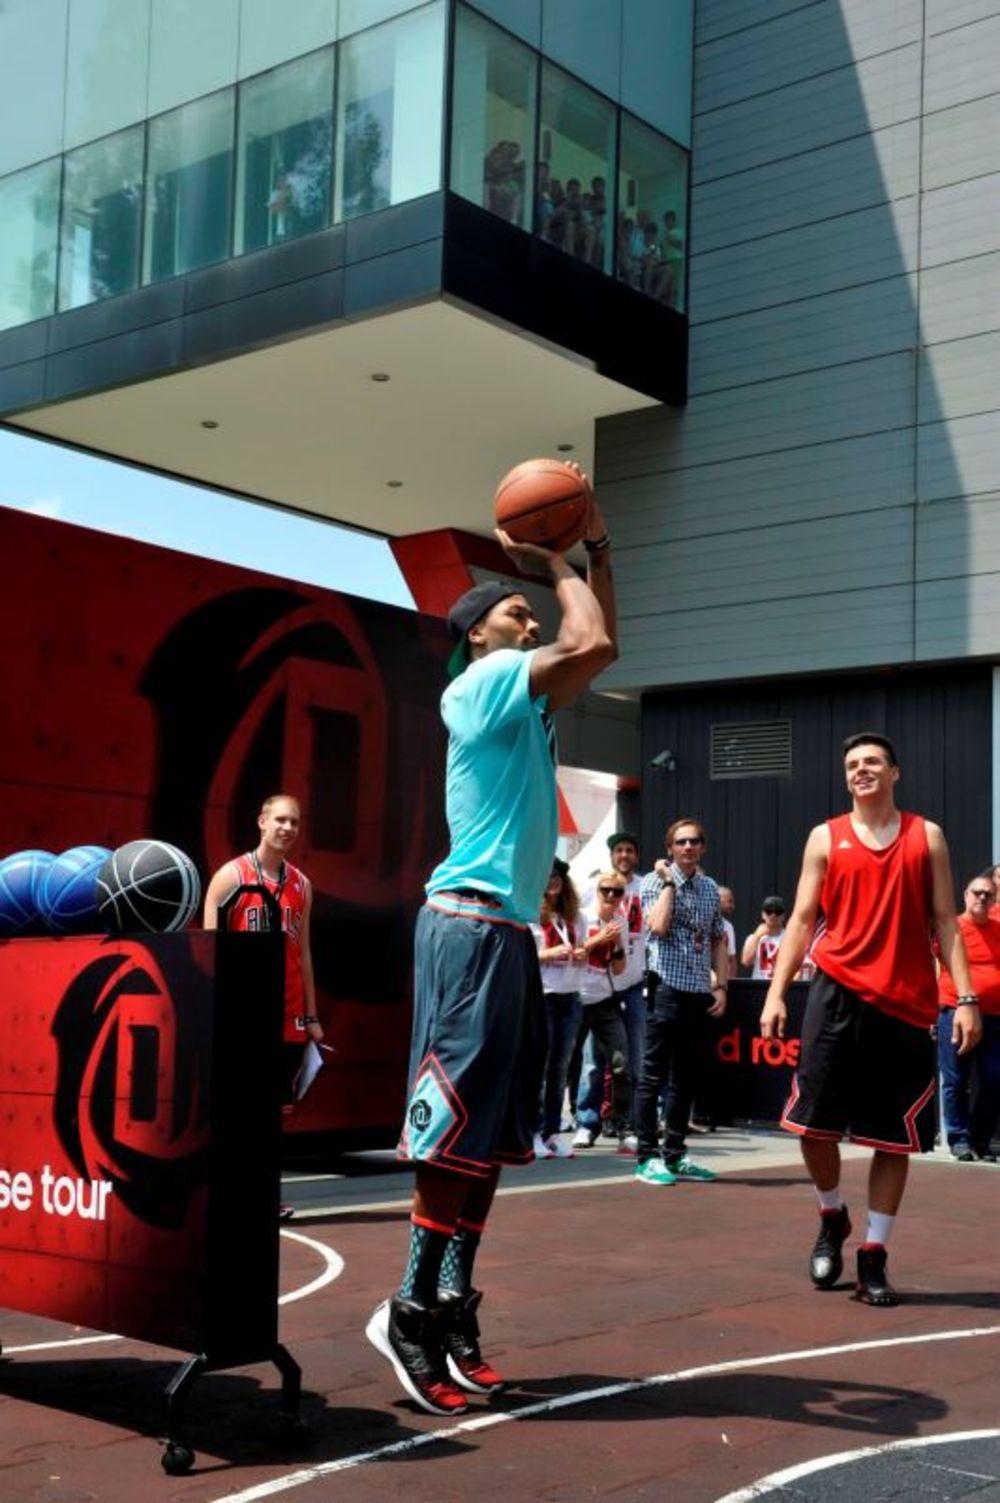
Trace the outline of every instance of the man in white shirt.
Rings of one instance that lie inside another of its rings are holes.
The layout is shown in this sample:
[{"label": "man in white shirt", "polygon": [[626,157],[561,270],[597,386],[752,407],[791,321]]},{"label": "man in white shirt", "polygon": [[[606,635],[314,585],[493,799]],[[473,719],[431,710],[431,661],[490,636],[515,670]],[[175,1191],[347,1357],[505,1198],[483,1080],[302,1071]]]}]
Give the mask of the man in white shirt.
[{"label": "man in white shirt", "polygon": [[761,921],[744,942],[741,958],[744,967],[751,969],[753,980],[769,980],[773,977],[778,951],[784,934],[785,910],[784,900],[778,895],[766,897],[761,910]]}]

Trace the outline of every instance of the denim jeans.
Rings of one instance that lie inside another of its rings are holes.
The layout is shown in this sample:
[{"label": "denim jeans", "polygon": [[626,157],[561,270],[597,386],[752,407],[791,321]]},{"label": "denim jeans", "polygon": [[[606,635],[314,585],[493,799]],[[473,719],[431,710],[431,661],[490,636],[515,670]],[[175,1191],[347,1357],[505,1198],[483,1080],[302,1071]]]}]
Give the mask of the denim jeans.
[{"label": "denim jeans", "polygon": [[938,1024],[938,1058],[941,1086],[943,1128],[949,1148],[968,1146],[979,1155],[988,1153],[991,1140],[1000,1119],[1000,1016],[983,1015],[983,1038],[972,1052],[960,1057],[952,1041],[953,1009],[942,1009]]},{"label": "denim jeans", "polygon": [[579,1028],[582,1006],[578,993],[563,994],[546,992],[544,998],[548,1038],[548,1045],[540,1105],[540,1134],[544,1140],[560,1130],[568,1064]]},{"label": "denim jeans", "polygon": [[669,1082],[670,1089],[667,1096],[663,1156],[668,1164],[684,1157],[688,1124],[695,1091],[708,1009],[714,1001],[710,993],[683,992],[661,983],[656,986],[652,1007],[647,1016],[645,1050],[636,1101],[637,1156],[640,1162],[657,1155],[657,1133],[656,1102],[664,1083]]},{"label": "denim jeans", "polygon": [[636,1100],[639,1080],[645,1048],[646,1023],[647,1011],[644,983],[640,982],[619,994],[627,1036],[631,1079],[629,1122],[631,1130],[636,1131]]},{"label": "denim jeans", "polygon": [[611,1064],[612,1116],[620,1130],[624,1130],[628,1119],[630,1096],[630,1077],[628,1057],[628,1038],[619,998],[615,995],[598,1002],[586,1004],[583,1009],[583,1022],[589,1033],[584,1048],[584,1058],[576,1107],[577,1125],[598,1132],[601,1126],[601,1108],[604,1091],[604,1077],[608,1060]]}]

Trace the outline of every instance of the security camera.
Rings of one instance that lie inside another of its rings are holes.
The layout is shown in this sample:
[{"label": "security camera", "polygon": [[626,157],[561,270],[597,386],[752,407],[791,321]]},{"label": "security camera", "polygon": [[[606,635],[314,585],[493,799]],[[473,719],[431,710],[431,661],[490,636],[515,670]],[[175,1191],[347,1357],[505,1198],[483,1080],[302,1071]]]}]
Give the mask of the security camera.
[{"label": "security camera", "polygon": [[665,749],[651,759],[649,766],[650,770],[661,772],[674,772],[676,768],[676,761],[673,752],[669,749]]}]

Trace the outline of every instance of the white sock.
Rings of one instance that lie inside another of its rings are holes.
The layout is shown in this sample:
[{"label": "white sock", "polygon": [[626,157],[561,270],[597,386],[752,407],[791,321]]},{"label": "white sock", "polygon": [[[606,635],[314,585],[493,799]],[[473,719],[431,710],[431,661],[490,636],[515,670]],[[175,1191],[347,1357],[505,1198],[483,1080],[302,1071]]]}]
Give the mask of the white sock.
[{"label": "white sock", "polygon": [[884,1246],[888,1244],[896,1216],[877,1212],[869,1208],[866,1238],[866,1243],[874,1243]]},{"label": "white sock", "polygon": [[839,1187],[826,1191],[815,1188],[821,1211],[833,1211],[841,1208],[843,1204]]}]

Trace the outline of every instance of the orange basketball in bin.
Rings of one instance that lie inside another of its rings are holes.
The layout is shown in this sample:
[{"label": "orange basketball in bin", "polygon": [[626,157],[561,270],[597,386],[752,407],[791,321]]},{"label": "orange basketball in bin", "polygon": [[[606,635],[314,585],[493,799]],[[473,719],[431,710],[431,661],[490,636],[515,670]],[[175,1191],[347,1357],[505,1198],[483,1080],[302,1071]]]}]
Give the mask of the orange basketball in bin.
[{"label": "orange basketball in bin", "polygon": [[582,538],[586,529],[591,494],[589,486],[581,474],[569,464],[549,458],[536,458],[517,465],[504,476],[495,493],[494,508],[496,522],[514,541],[536,544],[561,553],[567,551]]}]

